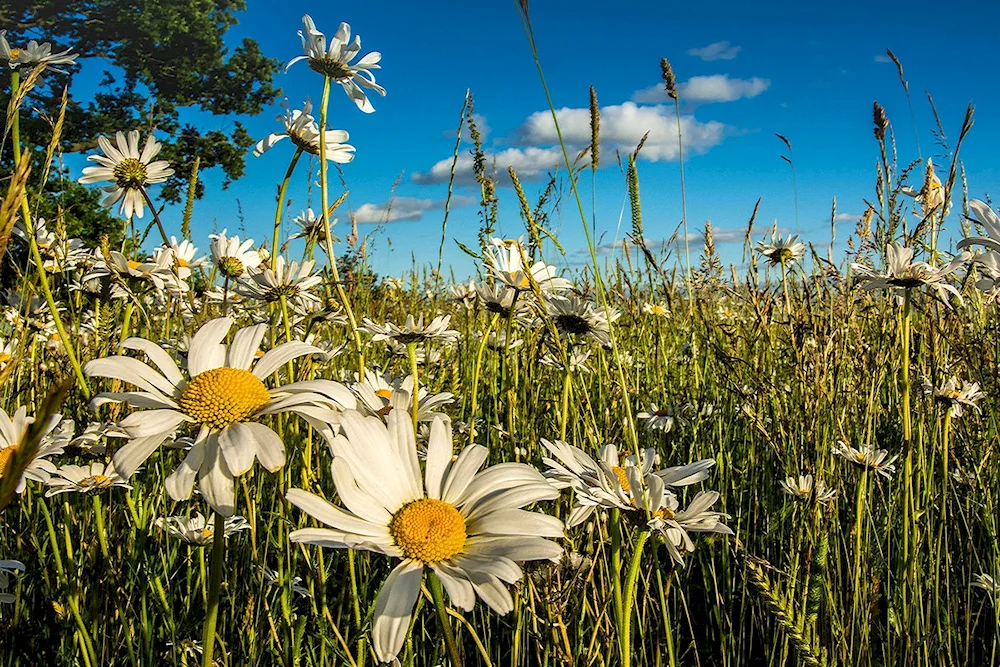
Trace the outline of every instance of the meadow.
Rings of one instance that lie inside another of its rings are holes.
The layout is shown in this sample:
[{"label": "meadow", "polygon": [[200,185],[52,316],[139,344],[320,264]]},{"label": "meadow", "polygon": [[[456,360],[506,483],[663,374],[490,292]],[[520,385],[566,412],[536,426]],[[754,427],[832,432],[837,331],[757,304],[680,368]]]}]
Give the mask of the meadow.
[{"label": "meadow", "polygon": [[[989,203],[967,198],[959,150],[974,120],[971,106],[954,145],[939,133],[945,164],[898,155],[891,123],[877,102],[873,114],[874,183],[868,208],[850,233],[843,256],[774,232],[759,238],[756,212],[747,220],[742,269],[723,266],[708,225],[692,257],[685,218],[668,248],[646,247],[636,150],[624,159],[632,232],[611,254],[601,254],[591,233],[588,184],[600,161],[600,118],[593,90],[593,142],[534,196],[510,173],[525,229],[520,239],[496,237],[499,199],[467,104],[482,200],[476,276],[462,283],[444,277],[439,259],[401,276],[375,277],[356,226],[331,224],[344,201],[329,163],[348,169],[354,150],[343,131],[327,129],[328,108],[374,112],[379,54],[359,52],[348,25],[320,27],[303,18],[301,65],[316,73],[315,107],[289,111],[281,130],[257,143],[256,152],[285,150],[291,159],[276,201],[275,226],[254,236],[191,236],[196,170],[183,218],[162,217],[150,194],[178,166],[157,158],[157,140],[130,128],[102,140],[79,178],[122,215],[123,240],[90,245],[68,235],[59,218],[39,218],[48,170],[30,169],[29,152],[52,166],[64,117],[52,118],[52,140],[42,145],[19,132],[27,95],[49,68],[71,64],[74,55],[0,34],[0,55],[10,67],[11,102],[6,113],[0,239],[5,301],[0,342],[0,665],[442,665],[810,665],[994,665],[998,664],[997,421],[1000,351],[995,302],[1000,288],[1000,218]],[[592,263],[576,273],[557,268],[563,248],[548,222],[558,181],[587,236]],[[308,178],[306,161],[316,164],[319,209],[293,217],[284,197],[290,181]],[[963,230],[958,247],[940,247],[946,220]],[[678,100],[670,62],[662,61],[664,89]],[[530,46],[535,49],[526,4],[520,5]]]}]

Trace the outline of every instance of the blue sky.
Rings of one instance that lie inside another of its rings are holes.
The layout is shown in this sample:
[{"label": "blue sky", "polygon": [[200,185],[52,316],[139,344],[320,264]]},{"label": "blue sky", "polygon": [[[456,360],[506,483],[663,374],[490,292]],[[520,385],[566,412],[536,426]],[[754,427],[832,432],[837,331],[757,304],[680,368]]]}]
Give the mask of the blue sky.
[{"label": "blue sky", "polygon": [[[654,240],[669,236],[681,220],[673,109],[647,90],[660,84],[659,59],[669,57],[682,87],[689,225],[693,232],[711,220],[726,261],[739,262],[742,231],[759,196],[758,238],[776,218],[781,229],[795,230],[792,179],[777,132],[791,139],[798,176],[799,230],[807,240],[828,243],[831,197],[844,217],[837,236],[845,238],[864,209],[863,198],[873,198],[877,146],[871,132],[872,101],[879,100],[889,112],[902,164],[918,158],[914,128],[895,66],[883,56],[888,46],[902,59],[913,99],[922,157],[945,158],[932,133],[933,119],[924,91],[931,91],[950,141],[955,141],[968,102],[977,105],[976,124],[962,152],[972,197],[989,194],[999,180],[994,156],[1000,153],[1000,95],[990,82],[1000,63],[994,44],[971,33],[967,12],[947,12],[929,3],[694,3],[534,1],[530,9],[541,60],[556,105],[571,137],[589,135],[585,122],[589,85],[596,87],[602,108],[602,166],[597,181],[597,229],[607,244],[629,230],[628,209],[618,229],[626,189],[613,152],[627,152],[647,129],[654,131],[639,163],[646,237]],[[362,54],[375,49],[384,55],[376,78],[388,91],[385,98],[372,97],[376,113],[362,114],[339,89],[331,93],[330,126],[349,130],[357,158],[344,168],[351,208],[364,221],[373,220],[394,193],[394,211],[408,219],[385,223],[373,238],[371,259],[377,272],[397,274],[411,265],[436,263],[446,185],[435,176],[434,164],[450,159],[459,112],[467,88],[474,93],[476,110],[489,129],[486,144],[502,173],[513,158],[531,199],[541,189],[554,152],[543,91],[513,2],[349,3],[252,2],[228,37],[232,44],[246,36],[257,39],[266,55],[287,60],[302,53],[298,33],[304,12],[329,36],[343,20],[362,38]],[[237,199],[241,205],[247,233],[260,241],[271,233],[276,188],[293,150],[287,141],[260,158],[249,158],[246,178],[221,191],[219,175],[208,172],[209,194],[196,205],[194,229],[201,239],[215,228],[237,229]],[[445,259],[460,279],[474,269],[451,239],[474,245],[479,223],[477,205],[452,208]],[[560,266],[580,264],[585,243],[575,205],[566,197],[551,221],[568,253],[547,258]],[[320,99],[322,79],[301,62],[276,79],[292,107]],[[524,233],[510,187],[501,187],[501,232],[510,237]],[[256,138],[280,129],[272,111],[243,121]],[[306,170],[300,166],[288,220],[308,204]],[[1000,9],[984,2],[976,12],[976,24],[995,26]],[[456,204],[478,200],[478,187],[458,186]],[[226,128],[230,120],[199,116],[208,126]],[[580,182],[589,213],[590,175]],[[167,224],[179,227],[179,210],[170,210]],[[376,224],[362,224],[361,233],[375,233]],[[337,231],[343,237],[346,213]]]}]

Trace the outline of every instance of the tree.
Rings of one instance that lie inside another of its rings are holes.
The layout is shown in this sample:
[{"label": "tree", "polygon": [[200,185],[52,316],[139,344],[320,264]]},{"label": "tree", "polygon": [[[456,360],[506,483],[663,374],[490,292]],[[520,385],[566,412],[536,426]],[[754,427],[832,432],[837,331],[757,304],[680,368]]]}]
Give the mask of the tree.
[{"label": "tree", "polygon": [[[137,128],[144,133],[154,130],[163,147],[160,157],[170,161],[176,173],[160,188],[159,197],[168,202],[179,202],[184,195],[195,157],[200,157],[200,172],[221,166],[224,188],[244,174],[246,156],[253,140],[240,122],[226,119],[227,130],[208,129],[181,122],[179,113],[186,109],[227,117],[257,115],[281,94],[271,83],[281,63],[262,54],[256,41],[247,38],[231,51],[223,42],[227,30],[237,23],[236,12],[245,10],[245,0],[0,0],[0,29],[6,29],[12,46],[33,39],[51,42],[56,50],[72,49],[86,68],[102,62],[105,67],[103,80],[92,99],[75,99],[72,87],[60,144],[65,153],[87,152],[97,146],[97,137]],[[67,76],[48,70],[23,107],[38,109],[39,113],[22,113],[21,134],[37,145],[47,144],[52,134],[51,119],[58,115],[63,88],[69,82]],[[82,190],[60,185],[63,206],[70,209]],[[196,194],[200,199],[205,187],[199,182]],[[102,226],[92,220],[82,227]]]}]

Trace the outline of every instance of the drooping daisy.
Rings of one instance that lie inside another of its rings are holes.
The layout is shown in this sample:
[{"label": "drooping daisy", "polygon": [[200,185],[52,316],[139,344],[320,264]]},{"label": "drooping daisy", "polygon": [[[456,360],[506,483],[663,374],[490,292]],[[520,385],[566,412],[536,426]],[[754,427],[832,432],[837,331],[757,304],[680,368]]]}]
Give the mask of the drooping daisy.
[{"label": "drooping daisy", "polygon": [[[304,238],[309,242],[314,242],[325,238],[325,232],[323,224],[322,216],[316,215],[312,209],[308,208],[293,219],[300,230],[289,237],[289,241],[299,238]],[[339,221],[335,218],[330,218],[329,223],[331,230]],[[333,244],[340,241],[337,237],[333,236],[331,240]],[[325,249],[325,244],[320,244],[321,248]]]},{"label": "drooping daisy", "polygon": [[310,260],[301,263],[294,261],[286,264],[284,256],[277,256],[273,268],[256,269],[249,272],[249,279],[235,285],[234,291],[242,296],[269,303],[280,301],[284,296],[287,303],[301,312],[309,312],[321,303],[321,297],[312,289],[322,283],[322,276],[312,273],[314,262]]},{"label": "drooping daisy", "polygon": [[260,254],[254,247],[253,239],[247,239],[241,243],[238,236],[227,237],[225,228],[221,233],[210,236],[211,242],[210,249],[213,261],[218,268],[223,277],[234,280],[245,276],[250,269],[254,269],[261,265],[262,259]]},{"label": "drooping daisy", "polygon": [[972,587],[979,588],[985,591],[995,598],[1000,596],[1000,582],[996,582],[992,576],[984,573],[974,575],[971,585]]},{"label": "drooping daisy", "polygon": [[[64,232],[49,230],[45,218],[36,218],[33,227],[36,244],[43,261],[43,268],[50,273],[61,273],[72,269],[85,262],[90,253],[86,248],[82,240],[75,238],[67,238]],[[16,224],[13,231],[14,235],[22,239],[26,242],[30,242],[28,233],[23,220],[19,220]]]},{"label": "drooping daisy", "polygon": [[[62,421],[60,415],[53,415],[46,425],[37,450],[22,472],[15,489],[18,494],[25,490],[28,478],[44,484],[56,470],[56,466],[46,459],[62,453],[72,437],[73,424],[71,420]],[[30,424],[34,423],[34,417],[27,416],[27,408],[21,405],[10,417],[5,410],[0,409],[0,476],[7,474],[6,467],[17,450],[22,445]]]},{"label": "drooping daisy", "polygon": [[532,279],[543,293],[565,290],[573,287],[569,280],[559,277],[555,266],[548,265],[541,261],[530,263],[526,267],[524,260],[526,251],[519,240],[508,240],[493,238],[490,246],[486,248],[486,261],[493,276],[500,282],[517,291],[530,291]]},{"label": "drooping daisy", "polygon": [[961,303],[962,299],[960,292],[954,286],[947,282],[947,277],[959,269],[970,256],[967,252],[955,257],[948,265],[938,268],[921,261],[913,261],[914,249],[898,243],[892,243],[887,246],[887,269],[881,273],[861,263],[852,263],[851,268],[857,272],[857,278],[864,290],[887,289],[899,295],[906,290],[924,287],[932,289],[942,301],[947,301],[947,293],[953,294]]},{"label": "drooping daisy", "polygon": [[894,463],[899,456],[888,457],[888,450],[875,449],[872,445],[863,444],[856,448],[842,441],[838,441],[837,445],[832,449],[833,453],[842,457],[857,466],[874,471],[887,478],[891,478],[896,469]]},{"label": "drooping daisy", "polygon": [[796,235],[789,235],[783,238],[773,233],[770,242],[760,241],[757,245],[757,251],[765,257],[771,265],[789,264],[801,260],[804,255],[806,247],[804,243],[799,242]]},{"label": "drooping daisy", "polygon": [[660,408],[655,404],[651,404],[650,409],[638,412],[636,417],[647,429],[661,431],[665,433],[671,432],[677,424],[686,421],[691,412],[691,406],[671,404]]},{"label": "drooping daisy", "polygon": [[476,285],[476,294],[486,311],[506,317],[512,316],[527,310],[527,302],[518,299],[519,292],[499,282],[493,285],[485,284]]},{"label": "drooping daisy", "polygon": [[433,341],[449,343],[458,339],[460,332],[448,328],[451,315],[438,316],[425,325],[423,313],[417,319],[409,314],[405,322],[402,326],[391,323],[380,325],[367,318],[364,319],[364,323],[359,329],[372,335],[372,341],[388,341],[395,344],[406,344]]},{"label": "drooping daisy", "polygon": [[[494,351],[503,352],[516,349],[524,344],[524,340],[512,337],[508,344],[507,333],[503,330],[491,331],[486,338],[486,347]],[[482,332],[475,332],[476,338],[480,340],[484,337]]]},{"label": "drooping daisy", "polygon": [[[214,514],[210,514],[206,519],[200,512],[195,512],[189,517],[181,516],[161,517],[156,519],[155,525],[163,530],[170,536],[181,540],[186,543],[199,546],[205,546],[213,543],[214,535]],[[250,525],[244,517],[236,515],[226,518],[224,525],[224,537],[228,538],[235,534],[249,529]]]},{"label": "drooping daisy", "polygon": [[649,475],[647,479],[646,510],[651,517],[647,525],[662,534],[668,552],[676,564],[683,566],[683,553],[693,553],[696,547],[688,532],[699,532],[732,535],[732,530],[721,521],[730,517],[726,513],[709,510],[719,500],[719,494],[715,491],[701,491],[692,499],[687,508],[680,510],[678,496],[665,490],[665,482],[655,475]]},{"label": "drooping daisy", "polygon": [[106,465],[100,462],[96,462],[89,465],[64,465],[55,470],[45,484],[49,487],[45,497],[71,492],[87,494],[103,491],[116,487],[128,489],[133,488],[117,472],[113,464]]},{"label": "drooping daisy", "polygon": [[329,528],[306,528],[291,533],[290,541],[334,548],[365,549],[403,560],[388,576],[376,600],[372,626],[372,644],[379,659],[389,663],[402,648],[426,568],[434,571],[455,607],[471,612],[477,596],[500,615],[513,610],[513,601],[504,584],[518,582],[523,574],[517,563],[532,560],[558,560],[563,549],[549,538],[562,538],[563,524],[556,518],[520,509],[532,503],[556,498],[557,492],[535,469],[520,463],[503,463],[478,472],[487,457],[486,448],[471,444],[454,458],[451,429],[441,420],[435,420],[431,427],[425,471],[422,475],[410,419],[400,411],[390,413],[387,426],[377,419],[346,410],[339,423],[342,430],[331,443],[335,456],[332,468],[336,490],[347,511],[303,490],[291,488],[286,495],[289,501]]},{"label": "drooping daisy", "polygon": [[120,131],[116,133],[117,148],[106,137],[98,136],[98,144],[105,155],[91,155],[86,159],[96,162],[102,166],[84,168],[83,175],[78,181],[83,184],[110,182],[103,189],[107,194],[101,206],[110,207],[120,201],[119,213],[128,219],[134,215],[141,219],[144,214],[144,199],[142,191],[148,185],[163,182],[174,173],[166,160],[151,161],[161,151],[161,146],[150,133],[140,153],[139,146],[139,132],[133,129],[127,136]]},{"label": "drooping daisy", "polygon": [[984,396],[977,382],[961,382],[957,377],[951,376],[943,386],[936,388],[928,379],[923,382],[923,391],[925,395],[932,398],[948,410],[953,418],[960,418],[964,413],[964,407],[974,408],[977,412],[981,409],[977,404]]},{"label": "drooping daisy", "polygon": [[268,326],[252,325],[236,332],[228,346],[223,341],[234,322],[225,316],[205,323],[191,339],[184,374],[161,346],[142,338],[127,338],[119,347],[144,352],[156,369],[130,356],[113,356],[88,362],[84,370],[88,376],[117,379],[137,387],[139,391],[99,394],[94,400],[95,406],[108,402],[124,402],[143,410],[134,412],[118,424],[132,439],[114,455],[115,469],[126,479],[182,424],[197,425],[197,435],[184,461],[166,480],[167,491],[176,501],[190,498],[196,478],[201,492],[217,513],[227,517],[234,514],[234,477],[249,471],[256,459],[271,473],[284,466],[286,448],[278,435],[258,420],[268,415],[286,412],[298,414],[322,431],[337,420],[337,410],[356,405],[353,395],[344,385],[328,380],[295,382],[269,390],[262,382],[291,360],[307,354],[323,354],[320,349],[295,340],[277,346],[254,361]]},{"label": "drooping daisy", "polygon": [[1000,251],[1000,216],[986,203],[977,199],[971,199],[968,206],[974,214],[970,219],[984,228],[987,233],[987,237],[971,237],[964,239],[957,244],[957,248],[961,250],[973,245],[981,245],[992,251]]},{"label": "drooping daisy", "polygon": [[101,279],[113,276],[119,279],[111,281],[111,295],[116,298],[130,298],[129,291],[121,288],[120,280],[129,278],[128,286],[133,290],[148,289],[150,284],[157,291],[176,294],[186,292],[187,286],[174,271],[174,263],[173,250],[169,248],[161,248],[153,257],[142,261],[130,259],[120,252],[112,250],[105,256],[95,250],[95,258],[90,268],[80,279],[88,291],[100,291]]},{"label": "drooping daisy", "polygon": [[[928,157],[925,168],[925,179],[919,191],[907,186],[901,189],[903,193],[913,197],[920,207],[922,217],[927,217],[933,213],[940,213],[945,205],[946,193],[942,183],[935,173],[932,159]],[[950,211],[950,200],[947,209],[943,212],[942,217],[947,216]]]},{"label": "drooping daisy", "polygon": [[818,479],[814,481],[812,474],[795,476],[790,476],[780,482],[781,487],[784,493],[798,500],[807,502],[814,500],[820,504],[830,504],[835,498],[837,493],[835,489],[828,489],[822,481]]},{"label": "drooping daisy", "polygon": [[[272,133],[257,143],[253,151],[254,156],[258,157],[269,150],[277,143],[286,137],[290,139],[295,146],[312,155],[320,156],[320,138],[319,127],[311,113],[312,106],[308,99],[301,110],[290,110],[283,116],[278,116],[277,119],[283,122],[285,129],[284,133]],[[326,130],[325,135],[326,160],[338,163],[348,163],[354,159],[355,147],[344,142],[349,141],[349,133],[343,130]]]},{"label": "drooping daisy", "polygon": [[547,313],[552,319],[559,334],[563,337],[570,337],[591,340],[603,346],[610,346],[610,325],[621,315],[616,309],[609,307],[606,313],[604,309],[594,307],[591,303],[575,296],[562,297],[554,296],[545,299],[544,306]]},{"label": "drooping daisy", "polygon": [[[284,587],[282,575],[277,571],[262,565],[257,567],[263,576],[264,581],[270,585],[280,588]],[[302,578],[298,576],[289,577],[285,575],[290,585],[289,587],[292,593],[304,598],[311,598],[312,596],[308,589],[301,584]]]},{"label": "drooping daisy", "polygon": [[375,110],[362,87],[384,96],[386,90],[376,83],[375,77],[371,70],[380,69],[381,53],[371,52],[352,65],[351,62],[361,50],[361,40],[357,34],[351,42],[349,24],[342,22],[327,48],[325,35],[317,29],[309,14],[302,18],[303,29],[299,33],[305,54],[292,59],[285,67],[286,72],[294,63],[305,59],[311,69],[331,79],[343,87],[348,97],[365,113],[371,113]]},{"label": "drooping daisy", "polygon": [[0,603],[5,604],[12,604],[16,599],[13,594],[7,593],[11,585],[11,578],[17,576],[25,571],[25,566],[22,562],[15,560],[0,560]]},{"label": "drooping daisy", "polygon": [[[48,42],[39,44],[36,40],[31,40],[25,48],[11,48],[7,40],[5,30],[0,30],[0,61],[6,62],[11,69],[15,70],[23,66],[32,67],[43,64],[47,66],[72,64],[79,55],[71,53],[70,49],[56,53],[52,53],[52,45]],[[54,67],[55,71],[62,71]]]}]

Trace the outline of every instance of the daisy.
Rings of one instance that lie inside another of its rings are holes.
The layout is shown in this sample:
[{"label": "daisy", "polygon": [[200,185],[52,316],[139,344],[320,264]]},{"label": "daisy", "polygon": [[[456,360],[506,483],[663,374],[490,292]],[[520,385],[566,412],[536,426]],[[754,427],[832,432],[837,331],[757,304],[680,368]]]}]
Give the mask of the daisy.
[{"label": "daisy", "polygon": [[448,343],[456,341],[459,336],[459,332],[448,328],[450,321],[450,315],[438,316],[425,325],[423,313],[416,321],[412,315],[408,315],[405,323],[401,326],[390,323],[380,325],[365,317],[364,322],[360,329],[372,335],[372,341],[388,341],[393,344],[407,344],[428,341],[435,341]]},{"label": "daisy", "polygon": [[532,281],[538,284],[539,288],[543,293],[564,290],[572,288],[572,282],[557,276],[557,268],[541,261],[525,266],[524,261],[526,254],[520,240],[507,240],[492,238],[490,247],[486,247],[486,261],[492,275],[503,284],[517,291],[530,291]]},{"label": "daisy", "polygon": [[[413,376],[409,375],[401,379],[366,369],[364,381],[354,383],[351,388],[358,401],[358,409],[371,416],[376,416],[385,421],[391,411],[398,409],[409,414],[412,409],[412,398]],[[418,422],[431,422],[437,417],[447,421],[451,418],[443,411],[444,406],[454,403],[454,394],[447,392],[432,394],[424,387],[419,388]]]},{"label": "daisy", "polygon": [[[928,158],[926,165],[924,182],[919,192],[907,186],[901,189],[903,193],[913,197],[920,207],[922,217],[926,218],[934,212],[939,212],[945,207],[945,189],[934,171],[932,159]],[[950,201],[949,208],[944,211],[942,217],[947,216],[950,211]]]},{"label": "daisy", "polygon": [[47,497],[69,492],[75,492],[87,494],[106,490],[115,487],[128,489],[132,488],[116,471],[113,463],[106,466],[100,462],[95,462],[88,466],[72,465],[64,465],[55,470],[45,484],[50,488],[46,493]]},{"label": "daisy", "polygon": [[7,604],[11,604],[16,600],[15,596],[7,592],[10,587],[10,581],[12,576],[17,576],[25,571],[25,566],[22,562],[15,560],[0,560],[0,603]]},{"label": "daisy", "polygon": [[161,151],[161,146],[150,133],[140,153],[139,146],[139,132],[133,129],[127,136],[120,131],[116,133],[117,148],[106,137],[98,136],[98,143],[105,155],[91,155],[86,159],[96,162],[102,166],[84,168],[80,183],[85,184],[101,182],[110,182],[103,189],[107,194],[101,206],[110,207],[120,201],[119,213],[128,219],[134,215],[141,219],[144,214],[144,203],[143,188],[151,184],[163,182],[174,173],[166,160],[151,161]]},{"label": "daisy", "polygon": [[555,327],[562,337],[577,337],[590,340],[607,347],[611,344],[610,333],[610,324],[619,318],[620,313],[613,308],[608,308],[606,314],[602,309],[596,308],[590,303],[575,296],[561,297],[552,296],[544,301],[544,305],[546,312],[553,320]]},{"label": "daisy", "polygon": [[[325,238],[325,231],[323,225],[322,216],[317,216],[310,207],[293,219],[300,231],[292,235],[288,239],[289,242],[298,238],[304,238],[309,242]],[[329,223],[331,229],[338,223],[338,218],[330,218]],[[338,243],[339,239],[334,235],[331,240],[334,243]],[[325,244],[320,244],[321,247],[325,249]]]},{"label": "daisy", "polygon": [[0,372],[2,372],[11,361],[15,359],[17,352],[17,341],[13,338],[6,340],[0,338]]},{"label": "daisy", "polygon": [[254,243],[253,239],[247,239],[241,243],[238,236],[227,237],[225,228],[221,233],[210,236],[211,241],[210,248],[212,260],[224,277],[232,280],[245,276],[250,269],[254,269],[261,265],[262,259],[260,253],[254,249]]},{"label": "daisy", "polygon": [[559,494],[535,469],[520,463],[503,463],[478,472],[489,454],[483,446],[471,445],[454,457],[451,429],[443,420],[435,420],[431,427],[425,470],[422,475],[409,417],[397,410],[390,413],[387,426],[379,420],[353,411],[344,411],[340,424],[342,431],[331,443],[335,456],[332,467],[335,488],[347,511],[303,490],[289,489],[286,499],[329,528],[306,528],[290,533],[290,541],[334,548],[365,549],[403,560],[387,577],[375,603],[372,630],[374,651],[381,661],[390,662],[402,648],[427,567],[438,576],[454,606],[471,612],[477,596],[496,612],[504,615],[514,608],[513,600],[503,583],[514,584],[523,577],[518,562],[537,560],[558,561],[563,549],[549,538],[563,537],[563,524],[557,518],[519,509],[534,502],[554,499]]},{"label": "daisy", "polygon": [[836,490],[826,488],[822,480],[814,480],[811,474],[795,476],[790,476],[780,482],[783,492],[796,499],[807,502],[814,498],[820,504],[830,504],[836,497]]},{"label": "daisy", "polygon": [[650,410],[646,411],[641,411],[636,414],[636,418],[645,425],[648,430],[656,430],[668,433],[673,430],[674,426],[678,423],[685,420],[689,411],[689,406],[668,405],[663,408],[658,408],[656,404],[651,404]]},{"label": "daisy", "polygon": [[660,317],[669,317],[671,313],[668,307],[664,304],[658,304],[646,302],[642,306],[642,311],[647,314]]},{"label": "daisy", "polygon": [[833,448],[833,453],[842,457],[859,467],[872,470],[887,478],[891,478],[896,469],[894,463],[899,456],[888,457],[887,450],[876,449],[869,445],[861,445],[855,448],[842,441],[838,441],[837,445]]},{"label": "daisy", "polygon": [[961,303],[962,297],[958,290],[947,282],[947,277],[956,271],[971,256],[967,252],[955,257],[947,266],[936,268],[925,262],[913,261],[914,249],[898,243],[892,243],[887,246],[887,269],[883,272],[878,272],[861,263],[851,263],[852,269],[857,272],[858,281],[865,290],[886,289],[898,295],[905,290],[926,286],[934,290],[940,300],[947,301],[946,293],[952,293]]},{"label": "daisy", "polygon": [[249,271],[249,280],[245,280],[237,284],[233,289],[237,294],[268,303],[280,301],[284,296],[288,304],[303,312],[309,312],[321,303],[321,298],[312,289],[322,283],[322,276],[311,273],[315,262],[308,260],[301,263],[294,261],[287,264],[283,256],[278,256],[272,268],[257,269]]},{"label": "daisy", "polygon": [[[92,291],[100,291],[98,284],[101,279],[110,276],[136,279],[130,286],[135,287],[137,283],[150,283],[157,291],[175,293],[187,291],[187,286],[174,272],[174,263],[173,250],[169,248],[161,248],[148,260],[141,261],[129,259],[120,252],[112,250],[105,257],[95,250],[95,260],[90,269],[82,276],[81,281],[85,284],[91,284]],[[122,289],[122,285],[114,282],[111,289],[113,298],[126,298],[130,296],[127,290]]]},{"label": "daisy", "polygon": [[[51,456],[62,454],[72,436],[73,423],[70,419],[62,421],[59,414],[52,416],[44,428],[37,450],[23,469],[15,489],[17,493],[23,493],[28,479],[44,484],[56,470],[56,466],[46,459]],[[7,465],[23,443],[30,424],[34,423],[34,418],[27,416],[27,407],[21,406],[10,417],[5,410],[0,409],[0,476],[7,474]]]},{"label": "daisy", "polygon": [[[85,262],[90,253],[86,249],[82,240],[74,238],[66,238],[64,234],[50,231],[44,218],[37,218],[34,222],[34,237],[40,254],[43,260],[43,268],[49,273],[59,273],[70,270]],[[26,242],[30,243],[29,236],[23,221],[19,220],[14,227],[13,234]]]},{"label": "daisy", "polygon": [[[6,38],[6,30],[0,30],[0,61],[6,61],[11,70],[15,70],[22,66],[33,67],[39,65],[49,66],[54,65],[64,65],[73,64],[79,54],[72,54],[69,49],[58,53],[52,53],[52,46],[49,42],[40,44],[35,40],[31,40],[25,48],[11,48]],[[53,67],[57,71],[63,71]]]},{"label": "daisy", "polygon": [[[588,373],[593,372],[586,364],[591,355],[591,350],[574,349],[568,352],[569,372],[584,372]],[[552,352],[548,352],[539,359],[539,362],[544,365],[562,370],[566,370],[561,358]]]},{"label": "daisy", "polygon": [[961,382],[957,377],[952,376],[942,387],[936,388],[928,379],[923,382],[923,389],[925,396],[931,397],[948,410],[953,418],[960,418],[964,413],[964,407],[974,408],[977,412],[981,409],[977,404],[984,396],[978,383]]},{"label": "daisy", "polygon": [[[257,566],[262,574],[266,582],[271,585],[279,588],[283,587],[282,578],[278,572],[264,566]],[[307,598],[311,598],[312,596],[308,589],[301,585],[302,579],[298,576],[294,576],[290,581],[290,588],[292,593],[301,597]]]},{"label": "daisy", "polygon": [[[486,337],[486,346],[493,351],[503,352],[509,350],[513,350],[523,345],[524,341],[521,339],[512,338],[508,345],[507,335],[505,331],[491,331]],[[476,338],[480,340],[484,337],[482,332],[475,332]]]},{"label": "daisy", "polygon": [[[187,280],[191,275],[193,269],[204,267],[206,261],[204,257],[194,259],[198,251],[191,241],[183,238],[179,243],[174,236],[170,236],[170,240],[175,269],[178,277],[182,280]],[[158,251],[163,251],[163,248],[159,248]]]},{"label": "daisy", "polygon": [[449,287],[449,300],[462,304],[466,309],[470,309],[474,306],[477,296],[477,286],[474,280],[470,280],[468,284],[457,284]]},{"label": "daisy", "polygon": [[[987,591],[991,596],[995,597],[1000,596],[1000,583],[995,582],[992,576],[987,574],[977,574],[973,576],[973,580],[971,586]],[[2,566],[3,561],[0,561],[0,566]]]},{"label": "daisy", "polygon": [[[278,116],[277,119],[283,122],[285,129],[284,133],[272,133],[257,143],[253,152],[254,156],[258,157],[269,150],[277,143],[287,137],[298,148],[312,155],[320,156],[319,127],[311,114],[312,106],[307,100],[302,110],[290,110],[283,116]],[[355,147],[346,143],[350,135],[344,130],[326,130],[325,135],[326,147],[326,160],[342,164],[351,162],[354,158]]]},{"label": "daisy", "polygon": [[709,510],[719,498],[717,491],[701,491],[691,501],[687,509],[679,510],[679,502],[675,494],[665,491],[665,483],[654,474],[647,477],[646,510],[651,517],[647,525],[662,534],[668,552],[676,564],[683,566],[683,553],[693,553],[696,547],[688,532],[704,532],[728,535],[733,535],[732,529],[720,522],[729,518],[728,514]]},{"label": "daisy", "polygon": [[199,658],[203,653],[203,647],[201,642],[193,639],[185,639],[179,641],[175,644],[170,641],[166,642],[165,646],[172,647],[176,646],[181,651],[183,655],[189,658]]},{"label": "daisy", "polygon": [[757,243],[757,251],[765,257],[772,266],[790,263],[800,261],[804,255],[806,247],[804,243],[798,242],[796,235],[792,235],[782,238],[776,234],[773,234],[770,242],[766,244],[763,240]]},{"label": "daisy", "polygon": [[971,237],[964,239],[957,244],[957,248],[961,250],[973,245],[981,245],[992,251],[1000,251],[1000,218],[989,205],[978,199],[969,200],[969,206],[974,215],[969,219],[986,229],[987,237]]},{"label": "daisy", "polygon": [[[210,514],[206,519],[200,512],[195,512],[189,517],[181,516],[161,517],[155,520],[155,525],[163,530],[170,536],[181,540],[186,543],[199,546],[204,546],[212,544],[214,537],[214,514]],[[243,516],[229,516],[225,521],[224,537],[228,538],[235,534],[251,528],[248,522]]]},{"label": "daisy", "polygon": [[270,473],[279,470],[285,463],[285,446],[278,435],[259,421],[265,416],[285,412],[294,412],[325,433],[337,419],[337,409],[356,406],[354,397],[346,387],[329,379],[296,382],[269,390],[262,382],[291,360],[309,354],[323,354],[319,348],[292,340],[255,357],[268,328],[262,324],[239,329],[228,346],[223,341],[234,322],[227,316],[206,322],[191,339],[184,373],[164,349],[151,341],[135,337],[124,340],[119,347],[144,352],[155,368],[128,356],[114,356],[91,361],[83,369],[88,376],[116,379],[137,387],[139,391],[99,394],[93,401],[94,407],[109,402],[124,402],[144,410],[134,412],[118,424],[131,438],[114,456],[114,465],[120,476],[127,479],[183,423],[197,426],[197,435],[183,462],[166,480],[167,491],[174,500],[189,499],[197,478],[200,492],[217,513],[227,517],[234,514],[234,477],[246,473],[257,459]]},{"label": "daisy", "polygon": [[310,68],[341,85],[350,99],[365,113],[371,113],[375,110],[362,87],[384,96],[386,90],[376,83],[375,77],[371,70],[380,68],[381,53],[371,52],[352,65],[351,62],[361,50],[361,38],[356,35],[352,43],[349,24],[342,22],[327,48],[325,34],[317,30],[313,21],[309,15],[305,15],[302,20],[303,28],[299,33],[305,54],[292,59],[286,66],[286,72],[293,64],[306,59]]},{"label": "daisy", "polygon": [[476,295],[483,305],[487,312],[498,314],[505,318],[526,310],[525,302],[516,300],[520,292],[501,283],[492,285],[482,284],[476,286]]}]

